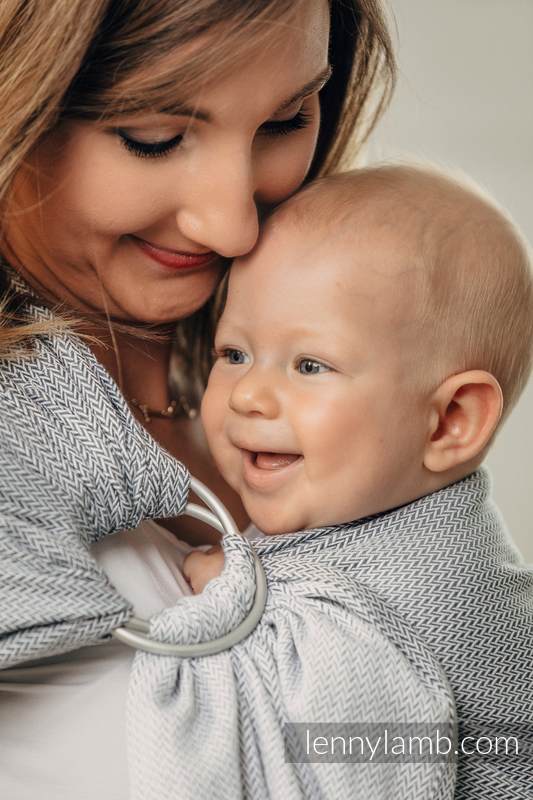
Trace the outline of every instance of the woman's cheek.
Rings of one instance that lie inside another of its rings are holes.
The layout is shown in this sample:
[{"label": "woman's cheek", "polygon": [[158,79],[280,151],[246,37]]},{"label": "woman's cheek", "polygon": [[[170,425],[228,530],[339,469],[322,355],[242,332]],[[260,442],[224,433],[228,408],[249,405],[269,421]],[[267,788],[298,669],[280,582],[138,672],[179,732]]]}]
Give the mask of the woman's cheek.
[{"label": "woman's cheek", "polygon": [[118,145],[116,138],[108,135],[91,126],[72,123],[72,129],[57,170],[53,175],[54,191],[50,193],[49,207],[61,217],[68,210],[66,222],[69,228],[81,228],[84,233],[88,230],[94,234],[115,237],[147,227],[160,218],[164,200],[168,193],[161,171],[157,172],[128,153]]},{"label": "woman's cheek", "polygon": [[317,109],[314,121],[307,128],[287,136],[280,136],[260,153],[258,166],[257,197],[262,203],[269,204],[279,203],[294,193],[303,183],[311,165],[315,151],[318,137],[319,125],[319,113]]}]

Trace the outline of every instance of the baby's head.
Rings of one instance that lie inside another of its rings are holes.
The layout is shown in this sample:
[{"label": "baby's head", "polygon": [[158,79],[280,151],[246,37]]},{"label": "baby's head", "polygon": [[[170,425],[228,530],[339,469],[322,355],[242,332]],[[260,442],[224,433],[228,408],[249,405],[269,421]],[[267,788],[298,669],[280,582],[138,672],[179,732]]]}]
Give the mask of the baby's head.
[{"label": "baby's head", "polygon": [[527,248],[508,219],[481,195],[432,170],[386,165],[319,180],[279,207],[266,223],[255,251],[232,266],[226,304],[215,338],[216,357],[201,411],[211,451],[224,477],[240,495],[251,518],[265,533],[279,533],[349,521],[399,506],[466,476],[479,465],[497,428],[523,389],[531,368],[533,345],[533,284]]}]

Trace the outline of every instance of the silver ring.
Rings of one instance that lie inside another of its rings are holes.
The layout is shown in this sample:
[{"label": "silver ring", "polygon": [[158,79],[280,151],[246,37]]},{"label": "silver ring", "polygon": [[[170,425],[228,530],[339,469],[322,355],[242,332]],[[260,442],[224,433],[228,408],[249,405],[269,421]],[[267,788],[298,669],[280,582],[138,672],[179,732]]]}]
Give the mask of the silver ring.
[{"label": "silver ring", "polygon": [[[266,577],[259,558],[253,551],[256,585],[254,601],[247,617],[233,630],[223,636],[210,641],[186,645],[177,645],[158,641],[149,636],[149,622],[134,616],[125,625],[115,629],[112,634],[116,639],[134,648],[160,655],[170,655],[184,658],[211,655],[230,648],[248,636],[256,626],[261,618],[266,603],[267,587]],[[200,520],[212,526],[226,537],[241,536],[231,516],[223,504],[203,483],[191,476],[191,490],[207,505],[208,509],[193,503],[187,503],[184,514]]]}]

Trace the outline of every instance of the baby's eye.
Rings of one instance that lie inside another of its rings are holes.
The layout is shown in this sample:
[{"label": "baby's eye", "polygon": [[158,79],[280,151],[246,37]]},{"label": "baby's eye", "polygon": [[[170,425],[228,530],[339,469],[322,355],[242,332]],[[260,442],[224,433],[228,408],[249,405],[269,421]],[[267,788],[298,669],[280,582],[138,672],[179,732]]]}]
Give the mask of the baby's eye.
[{"label": "baby's eye", "polygon": [[299,360],[296,366],[299,373],[305,375],[310,375],[319,374],[325,372],[330,371],[330,367],[329,367],[321,362],[307,358]]},{"label": "baby's eye", "polygon": [[233,365],[239,365],[247,363],[248,356],[242,351],[238,349],[234,348],[224,348],[216,353],[218,356],[223,358],[228,364]]}]

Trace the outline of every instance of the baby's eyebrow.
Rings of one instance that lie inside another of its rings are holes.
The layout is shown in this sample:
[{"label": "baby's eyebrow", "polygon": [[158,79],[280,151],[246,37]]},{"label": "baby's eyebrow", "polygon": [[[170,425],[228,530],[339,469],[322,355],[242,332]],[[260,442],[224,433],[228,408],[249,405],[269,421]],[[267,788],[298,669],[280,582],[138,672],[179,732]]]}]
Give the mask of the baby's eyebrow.
[{"label": "baby's eyebrow", "polygon": [[[332,67],[329,65],[310,81],[303,86],[289,99],[283,102],[274,113],[278,113],[282,111],[311,94],[322,89],[332,75]],[[160,113],[176,116],[185,116],[194,118],[208,123],[212,122],[212,115],[207,111],[178,102],[178,103],[162,108]]]}]

